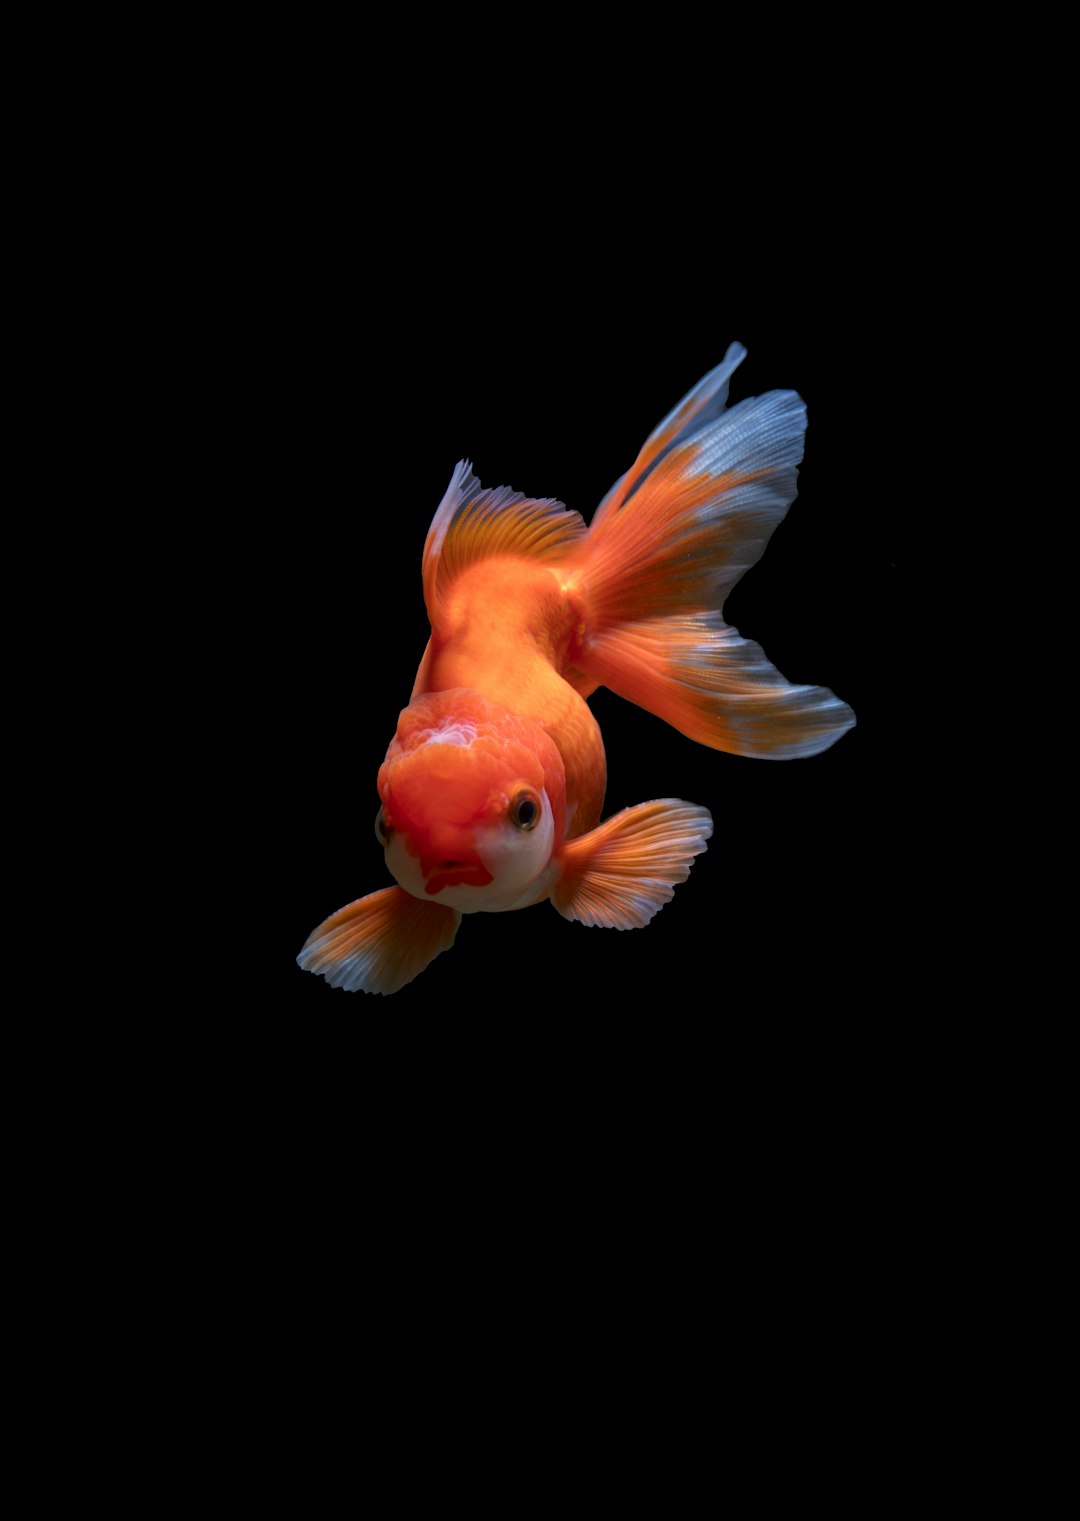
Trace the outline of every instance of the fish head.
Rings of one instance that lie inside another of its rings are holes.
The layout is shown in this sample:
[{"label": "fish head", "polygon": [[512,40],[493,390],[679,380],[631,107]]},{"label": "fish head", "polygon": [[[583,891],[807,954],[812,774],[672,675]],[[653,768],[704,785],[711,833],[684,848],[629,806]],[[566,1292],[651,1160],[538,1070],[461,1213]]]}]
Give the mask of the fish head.
[{"label": "fish head", "polygon": [[544,895],[544,878],[563,829],[565,774],[558,751],[541,726],[512,714],[465,688],[419,696],[403,713],[377,780],[381,803],[375,830],[386,850],[387,865],[400,886],[417,898],[442,903],[461,912],[505,910],[522,906]]}]

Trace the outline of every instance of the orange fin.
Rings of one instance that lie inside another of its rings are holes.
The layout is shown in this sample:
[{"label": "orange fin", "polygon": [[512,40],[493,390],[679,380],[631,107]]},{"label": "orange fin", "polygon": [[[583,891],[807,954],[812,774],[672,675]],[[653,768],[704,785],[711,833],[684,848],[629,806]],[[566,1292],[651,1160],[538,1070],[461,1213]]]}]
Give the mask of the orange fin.
[{"label": "orange fin", "polygon": [[542,561],[559,559],[587,534],[583,518],[554,499],[530,499],[506,486],[485,490],[473,474],[468,460],[459,462],[446,493],[434,517],[426,539],[423,560],[424,597],[432,627],[440,626],[440,604],[447,590],[461,572],[476,561],[495,556],[511,555]]},{"label": "orange fin", "polygon": [[742,637],[716,613],[693,616],[672,616],[628,623],[597,633],[591,642],[588,663],[589,674],[613,691],[664,720],[690,738],[709,747],[756,758],[787,759],[811,756],[829,747],[856,722],[852,709],[825,687],[790,684],[768,660],[759,644]]},{"label": "orange fin", "polygon": [[297,960],[302,968],[324,976],[331,986],[383,994],[396,992],[416,977],[437,956],[453,944],[462,915],[444,905],[421,902],[396,885],[368,895],[342,908],[313,930]]},{"label": "orange fin", "polygon": [[633,468],[602,502],[585,542],[572,550],[568,564],[584,609],[584,629],[574,658],[584,680],[599,683],[656,715],[700,743],[741,754],[780,759],[811,755],[834,743],[856,720],[850,708],[824,687],[789,684],[755,643],[745,640],[722,620],[721,609],[730,590],[759,557],[795,496],[806,421],[805,405],[793,391],[774,391],[724,410],[728,379],[745,352],[734,344],[724,362],[693,390],[649,438]]},{"label": "orange fin", "polygon": [[561,875],[549,895],[562,916],[589,925],[625,929],[645,926],[673,895],[674,884],[687,879],[694,857],[706,849],[713,822],[707,809],[676,799],[660,799],[628,808],[581,837],[565,843],[560,853]]},{"label": "orange fin", "polygon": [[740,343],[731,343],[723,361],[705,376],[655,428],[642,447],[631,469],[610,489],[594,515],[591,525],[594,529],[606,514],[619,508],[640,484],[651,468],[677,439],[701,428],[724,411],[731,376],[748,353]]},{"label": "orange fin", "polygon": [[741,402],[687,438],[678,438],[619,509],[598,512],[585,546],[575,552],[571,562],[585,573],[584,588],[592,618],[599,625],[678,612],[718,610],[740,577],[761,557],[769,538],[795,498],[806,420],[805,406],[795,393],[777,391]]}]

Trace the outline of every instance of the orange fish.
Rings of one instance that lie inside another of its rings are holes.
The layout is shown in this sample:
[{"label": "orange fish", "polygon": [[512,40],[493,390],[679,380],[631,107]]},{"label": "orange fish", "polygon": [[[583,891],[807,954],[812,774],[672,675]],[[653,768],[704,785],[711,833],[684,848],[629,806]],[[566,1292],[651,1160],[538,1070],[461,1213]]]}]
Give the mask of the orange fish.
[{"label": "orange fish", "polygon": [[642,928],[674,894],[713,831],[708,809],[672,797],[642,803],[600,822],[607,778],[603,740],[587,699],[601,684],[709,747],[760,758],[812,756],[831,745],[856,721],[850,707],[822,687],[791,684],[720,616],[727,593],[758,558],[795,496],[807,414],[797,393],[777,390],[726,409],[729,379],[747,351],[733,343],[724,358],[652,432],[630,470],[608,492],[589,525],[554,499],[530,499],[506,487],[484,490],[466,462],[459,463],[429,529],[423,553],[423,590],[432,632],[410,697],[378,775],[377,833],[396,884],[347,905],[314,929],[297,961],[342,988],[390,994],[409,982],[454,941],[463,913],[511,911],[550,899],[561,915],[591,926]]}]

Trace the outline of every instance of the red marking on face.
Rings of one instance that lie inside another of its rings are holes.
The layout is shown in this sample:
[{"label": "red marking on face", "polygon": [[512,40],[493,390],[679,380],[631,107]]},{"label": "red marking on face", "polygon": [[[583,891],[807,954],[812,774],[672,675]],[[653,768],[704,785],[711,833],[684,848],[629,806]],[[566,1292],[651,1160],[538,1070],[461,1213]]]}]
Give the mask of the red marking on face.
[{"label": "red marking on face", "polygon": [[462,885],[485,886],[493,881],[492,875],[478,862],[451,861],[438,862],[424,856],[421,861],[421,868],[425,877],[425,892],[432,896],[446,887]]}]

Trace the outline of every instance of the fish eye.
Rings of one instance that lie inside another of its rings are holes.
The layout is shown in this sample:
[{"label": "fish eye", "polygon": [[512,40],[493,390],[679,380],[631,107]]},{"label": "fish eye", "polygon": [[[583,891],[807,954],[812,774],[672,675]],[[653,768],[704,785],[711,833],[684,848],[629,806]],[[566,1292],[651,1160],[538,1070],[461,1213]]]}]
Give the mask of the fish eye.
[{"label": "fish eye", "polygon": [[541,813],[540,800],[534,792],[522,789],[514,798],[510,806],[509,815],[512,823],[520,830],[529,831],[535,828],[540,819]]},{"label": "fish eye", "polygon": [[384,808],[380,807],[375,820],[375,833],[379,842],[384,848],[388,845],[393,831],[386,821]]}]

